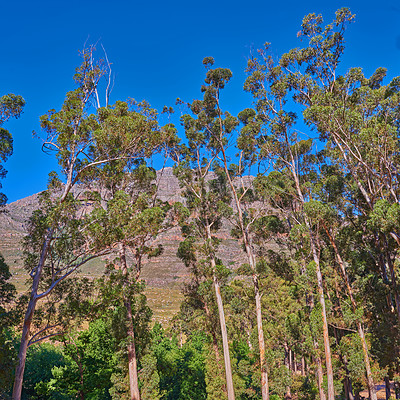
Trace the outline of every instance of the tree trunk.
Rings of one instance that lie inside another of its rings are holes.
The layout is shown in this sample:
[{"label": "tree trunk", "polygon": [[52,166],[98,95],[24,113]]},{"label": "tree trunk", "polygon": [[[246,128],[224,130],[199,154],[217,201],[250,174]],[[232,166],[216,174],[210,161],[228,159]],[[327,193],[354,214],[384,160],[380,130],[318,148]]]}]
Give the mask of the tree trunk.
[{"label": "tree trunk", "polygon": [[31,323],[36,306],[37,302],[36,298],[32,288],[32,292],[27,311],[25,317],[23,327],[20,347],[18,357],[18,363],[16,369],[13,389],[12,400],[19,400],[21,399],[23,379],[26,360],[28,344],[29,340]]},{"label": "tree trunk", "polygon": [[[223,306],[219,283],[215,275],[214,275],[213,279],[217,301],[221,330],[223,345],[224,359],[225,369],[227,388],[228,400],[234,400],[235,398],[233,383],[230,357],[226,326]],[[212,258],[213,264],[215,264],[215,262]]]},{"label": "tree trunk", "polygon": [[135,345],[135,338],[134,333],[133,318],[130,299],[125,302],[126,309],[127,307],[128,329],[129,342],[128,345],[128,369],[129,373],[130,393],[130,400],[140,400],[140,395],[138,382],[137,363],[137,359]]},{"label": "tree trunk", "polygon": [[44,243],[38,265],[34,274],[30,298],[24,320],[21,341],[18,357],[18,362],[16,370],[13,389],[12,400],[21,400],[23,380],[25,366],[31,326],[32,320],[38,300],[38,290],[43,268],[47,255],[52,235],[50,230]]},{"label": "tree trunk", "polygon": [[314,242],[314,238],[311,238],[312,248],[314,260],[316,267],[317,280],[318,288],[319,300],[321,307],[321,313],[323,324],[323,333],[325,356],[327,373],[328,389],[328,400],[335,400],[334,391],[333,373],[331,357],[331,353],[329,337],[328,326],[326,314],[326,307],[325,303],[323,283],[322,276],[319,263],[319,259]]},{"label": "tree trunk", "polygon": [[326,396],[323,387],[323,375],[322,364],[320,356],[317,354],[315,358],[316,368],[316,376],[318,389],[320,397],[320,400],[326,400]]},{"label": "tree trunk", "polygon": [[[377,400],[375,385],[372,374],[369,357],[367,344],[366,342],[363,325],[362,325],[361,321],[357,320],[357,328],[359,336],[361,340],[363,351],[364,361],[367,379],[367,383],[370,394],[370,400]],[[346,270],[346,267],[342,259],[339,251],[337,247],[334,239],[327,228],[325,226],[325,230],[329,238],[331,244],[334,250],[336,258],[341,270],[352,305],[353,311],[356,315],[357,306]]]},{"label": "tree trunk", "polygon": [[385,386],[386,400],[389,400],[391,396],[391,394],[390,381],[388,376],[385,376],[384,380],[385,382]]},{"label": "tree trunk", "polygon": [[[284,363],[286,367],[289,378],[291,377],[291,351],[288,346],[286,342],[284,345],[285,352]],[[287,400],[291,399],[291,392],[290,385],[286,386],[285,400]]]},{"label": "tree trunk", "polygon": [[[328,327],[324,294],[323,280],[320,267],[320,261],[315,237],[309,220],[306,214],[304,212],[304,220],[310,236],[310,245],[314,262],[315,264],[317,279],[317,284],[319,297],[319,301],[321,306],[321,314],[323,325],[323,333],[326,365],[328,386],[328,400],[335,400],[334,391],[333,371],[332,366]],[[285,140],[291,158],[291,162],[290,166],[292,175],[293,177],[300,202],[304,207],[305,201],[300,184],[299,177],[297,171],[297,165],[286,133]]]},{"label": "tree trunk", "polygon": [[[316,365],[315,375],[316,377],[320,400],[326,400],[326,397],[323,386],[323,372],[321,359],[319,353],[319,346],[318,341],[314,336],[313,338],[313,344],[316,356],[315,357],[314,362]],[[314,307],[314,296],[312,292],[311,292],[309,296],[306,296],[307,302],[311,309],[315,308]]]},{"label": "tree trunk", "polygon": [[243,213],[236,189],[229,172],[228,167],[228,162],[223,145],[221,145],[221,149],[223,156],[225,174],[229,183],[234,200],[238,215],[238,218],[243,241],[250,266],[253,272],[252,276],[255,294],[256,312],[260,358],[261,380],[261,384],[262,400],[269,400],[269,391],[268,376],[265,357],[265,345],[263,328],[262,324],[261,297],[259,289],[258,277],[256,273],[256,264],[248,233],[244,224]]},{"label": "tree trunk", "polygon": [[265,352],[265,345],[263,329],[262,323],[261,302],[261,296],[259,291],[258,282],[258,278],[254,273],[253,278],[253,282],[255,291],[256,311],[257,320],[258,336],[259,347],[260,357],[261,379],[262,400],[269,400],[269,393],[268,376],[266,367]]},{"label": "tree trunk", "polygon": [[344,391],[346,400],[354,400],[351,381],[349,377],[347,376],[346,375],[343,381],[344,389]]},{"label": "tree trunk", "polygon": [[[138,382],[137,361],[136,351],[135,346],[135,340],[132,309],[130,298],[124,297],[124,304],[126,308],[127,314],[128,336],[129,341],[127,346],[128,354],[128,371],[129,375],[130,395],[130,400],[140,400],[140,394]],[[121,264],[122,272],[125,279],[124,286],[129,286],[128,271],[127,263],[124,244],[121,243],[120,246],[119,252]]]},{"label": "tree trunk", "polygon": [[[217,278],[215,274],[216,268],[216,263],[214,254],[210,254],[210,261],[213,272],[213,280],[216,297],[219,316],[223,346],[224,362],[225,367],[226,383],[227,390],[228,400],[234,400],[235,398],[232,374],[230,357],[228,340],[223,303],[219,283]],[[206,229],[207,240],[211,241],[212,237],[209,223],[207,224]]]},{"label": "tree trunk", "polygon": [[304,378],[306,376],[305,369],[306,371],[305,364],[305,360],[304,356],[302,356],[301,361],[301,374]]}]

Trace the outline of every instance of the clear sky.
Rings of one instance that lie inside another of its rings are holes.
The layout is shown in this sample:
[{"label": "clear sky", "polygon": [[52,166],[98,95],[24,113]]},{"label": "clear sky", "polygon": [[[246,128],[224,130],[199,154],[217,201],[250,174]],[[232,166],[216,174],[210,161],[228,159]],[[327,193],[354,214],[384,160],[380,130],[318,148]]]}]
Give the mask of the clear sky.
[{"label": "clear sky", "polygon": [[186,1],[83,0],[55,1],[1,1],[1,28],[0,95],[11,93],[23,95],[27,104],[20,119],[9,122],[4,126],[12,132],[14,139],[14,153],[4,167],[10,172],[2,182],[4,192],[11,202],[45,189],[48,173],[58,167],[54,158],[41,152],[41,141],[32,137],[32,130],[39,131],[39,116],[51,108],[59,109],[67,91],[74,89],[72,78],[75,68],[80,62],[78,52],[85,44],[100,41],[106,49],[115,74],[115,83],[110,102],[129,98],[144,99],[161,111],[163,105],[174,106],[177,97],[189,102],[200,96],[200,87],[204,78],[203,57],[214,56],[217,66],[231,68],[234,78],[224,92],[224,107],[233,114],[250,105],[251,97],[242,91],[245,75],[246,59],[266,41],[272,42],[272,50],[277,57],[283,52],[301,45],[296,36],[303,17],[310,12],[321,13],[327,23],[333,19],[335,10],[346,5],[356,16],[356,22],[349,26],[346,36],[347,46],[341,67],[344,71],[351,67],[362,67],[366,75],[370,75],[376,68],[382,66],[388,68],[388,77],[400,76],[400,2],[396,0],[333,0],[329,1],[297,0],[278,1],[262,0],[222,1],[218,0]]}]

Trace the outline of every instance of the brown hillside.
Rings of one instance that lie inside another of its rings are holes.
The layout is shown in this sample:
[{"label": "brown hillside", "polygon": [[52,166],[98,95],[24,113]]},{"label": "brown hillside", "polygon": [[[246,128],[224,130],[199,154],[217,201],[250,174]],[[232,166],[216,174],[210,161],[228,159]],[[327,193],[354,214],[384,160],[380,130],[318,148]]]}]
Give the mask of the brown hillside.
[{"label": "brown hillside", "polygon": [[[6,213],[0,214],[0,251],[4,256],[13,275],[12,280],[18,290],[22,290],[28,277],[23,268],[21,241],[26,233],[26,222],[34,210],[38,208],[38,194],[25,198],[6,205]],[[157,237],[157,242],[163,245],[164,251],[162,255],[147,262],[143,265],[142,278],[146,281],[149,288],[163,288],[178,289],[181,284],[188,279],[189,275],[187,270],[182,263],[176,256],[178,245],[182,239],[178,226]],[[217,235],[223,240],[220,249],[220,256],[227,265],[237,265],[243,262],[243,255],[238,242],[230,237],[231,227],[226,222]],[[172,202],[181,200],[178,179],[173,175],[172,168],[166,168],[158,173],[159,187],[159,198],[164,201]],[[97,260],[88,264],[82,269],[82,273],[89,276],[98,276],[103,272],[104,262]]]}]

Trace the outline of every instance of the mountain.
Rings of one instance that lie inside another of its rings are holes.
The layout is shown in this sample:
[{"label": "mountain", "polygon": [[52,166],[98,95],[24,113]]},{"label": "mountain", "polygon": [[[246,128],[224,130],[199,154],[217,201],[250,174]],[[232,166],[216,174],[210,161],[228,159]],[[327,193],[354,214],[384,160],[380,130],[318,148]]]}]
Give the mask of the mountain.
[{"label": "mountain", "polygon": [[[0,250],[9,266],[13,276],[12,281],[16,286],[18,290],[22,290],[29,276],[23,268],[22,240],[26,233],[26,221],[39,206],[38,193],[6,205],[6,212],[0,214]],[[189,272],[176,255],[179,244],[183,239],[181,235],[179,227],[175,227],[159,235],[156,242],[162,244],[164,251],[160,256],[144,262],[141,276],[146,282],[148,287],[154,289],[161,288],[178,289],[183,283],[189,279]],[[222,241],[220,247],[219,256],[226,265],[238,266],[244,259],[244,255],[237,240],[230,238],[231,226],[226,221],[217,235]],[[158,197],[162,200],[172,203],[181,200],[181,190],[177,179],[173,174],[172,168],[166,168],[158,173]],[[95,260],[82,268],[82,274],[94,277],[101,275],[105,264],[100,260]]]}]

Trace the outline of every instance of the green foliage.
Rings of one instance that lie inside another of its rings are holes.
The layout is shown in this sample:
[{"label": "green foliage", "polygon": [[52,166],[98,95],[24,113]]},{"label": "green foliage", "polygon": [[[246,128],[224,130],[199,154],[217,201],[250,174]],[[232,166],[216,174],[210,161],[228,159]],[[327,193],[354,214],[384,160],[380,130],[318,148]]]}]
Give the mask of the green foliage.
[{"label": "green foliage", "polygon": [[[9,131],[2,127],[5,122],[11,118],[17,118],[21,115],[25,102],[21,96],[10,93],[10,94],[1,96],[0,99],[0,161],[4,162],[12,155],[13,151],[13,141],[11,133]],[[7,197],[2,193],[0,193],[0,207],[4,205],[7,201]],[[4,178],[7,172],[0,162],[0,179]],[[0,189],[2,187],[0,183]]]},{"label": "green foliage", "polygon": [[63,365],[55,365],[51,370],[51,377],[42,380],[42,383],[37,385],[36,388],[40,399],[44,397],[51,399],[73,398],[82,395],[89,399],[110,399],[109,389],[112,387],[111,376],[117,365],[116,351],[117,347],[116,339],[110,333],[110,322],[101,319],[93,322],[89,325],[89,329],[78,333],[68,335],[63,338]]},{"label": "green foliage", "polygon": [[[145,356],[146,364],[142,364],[146,372],[142,370],[141,375],[143,385],[141,390],[150,393],[149,389],[159,398],[167,400],[206,400],[205,369],[205,355],[208,349],[207,338],[204,332],[198,331],[189,336],[185,343],[180,346],[176,337],[168,338],[159,324],[156,324],[152,331],[152,343],[150,347],[150,353]],[[155,387],[153,379],[159,380],[159,390]]]},{"label": "green foliage", "polygon": [[64,367],[66,362],[59,347],[47,343],[39,346],[33,346],[29,348],[26,365],[25,373],[24,377],[23,398],[28,399],[41,399],[45,398],[52,399],[48,392],[42,393],[42,388],[46,386],[46,384],[53,376],[52,370],[55,369]]}]

